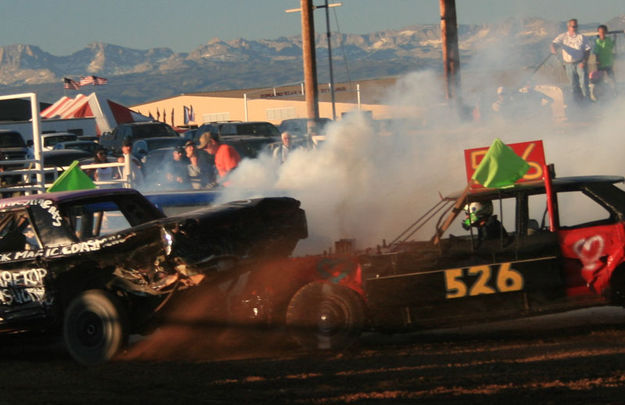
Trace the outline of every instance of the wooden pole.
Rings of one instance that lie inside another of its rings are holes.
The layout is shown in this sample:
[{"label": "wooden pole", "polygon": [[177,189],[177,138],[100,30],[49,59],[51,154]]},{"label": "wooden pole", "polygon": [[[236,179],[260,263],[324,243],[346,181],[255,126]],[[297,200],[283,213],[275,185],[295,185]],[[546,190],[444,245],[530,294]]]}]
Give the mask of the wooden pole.
[{"label": "wooden pole", "polygon": [[457,102],[460,97],[460,75],[460,63],[458,43],[457,22],[456,13],[455,0],[440,0],[441,22],[441,31],[442,49],[444,68],[446,83],[446,95],[448,99],[456,99]]},{"label": "wooden pole", "polygon": [[302,44],[305,92],[305,98],[307,110],[308,125],[309,133],[311,129],[319,119],[318,92],[316,65],[313,10],[312,0],[301,0],[302,32]]}]

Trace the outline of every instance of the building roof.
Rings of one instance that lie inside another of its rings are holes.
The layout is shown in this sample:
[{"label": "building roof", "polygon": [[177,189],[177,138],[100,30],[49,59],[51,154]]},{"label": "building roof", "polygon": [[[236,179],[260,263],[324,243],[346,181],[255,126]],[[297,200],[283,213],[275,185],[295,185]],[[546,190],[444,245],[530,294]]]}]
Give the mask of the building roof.
[{"label": "building roof", "polygon": [[[389,88],[391,87],[398,81],[396,77],[361,80],[349,82],[335,83],[335,102],[356,102],[356,86],[360,85],[360,97],[362,102],[368,104],[380,104]],[[246,93],[249,99],[280,99],[303,100],[304,96],[302,93],[302,84],[298,84],[282,85],[274,87],[260,88],[253,88],[229,90],[224,90],[208,92],[186,93],[181,94],[178,96],[209,97],[238,98],[243,98]],[[326,102],[331,102],[331,93],[329,89],[328,83],[319,83],[319,101]],[[155,102],[171,99],[173,97],[167,97],[161,99],[150,101]]]}]

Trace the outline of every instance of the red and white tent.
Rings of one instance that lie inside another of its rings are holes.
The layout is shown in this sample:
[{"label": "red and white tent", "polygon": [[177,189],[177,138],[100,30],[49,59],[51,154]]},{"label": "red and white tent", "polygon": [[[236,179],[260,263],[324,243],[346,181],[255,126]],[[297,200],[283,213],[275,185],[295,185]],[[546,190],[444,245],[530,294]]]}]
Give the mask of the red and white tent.
[{"label": "red and white tent", "polygon": [[95,117],[96,125],[97,134],[100,135],[105,132],[110,132],[118,125],[124,123],[146,121],[152,121],[152,118],[143,115],[133,111],[122,105],[103,98],[94,92],[88,95],[79,94],[73,99],[65,96],[56,101],[55,103],[41,112],[42,119],[51,118],[60,118],[62,119]]}]

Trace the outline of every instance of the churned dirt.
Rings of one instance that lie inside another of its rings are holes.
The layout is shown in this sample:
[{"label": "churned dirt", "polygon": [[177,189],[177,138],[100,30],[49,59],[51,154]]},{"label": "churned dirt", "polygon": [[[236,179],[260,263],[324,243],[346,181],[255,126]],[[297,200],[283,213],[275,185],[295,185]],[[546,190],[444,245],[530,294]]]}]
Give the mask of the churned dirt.
[{"label": "churned dirt", "polygon": [[281,331],[256,331],[249,336],[244,329],[212,329],[199,332],[184,324],[164,326],[149,337],[135,341],[132,347],[117,360],[103,366],[88,368],[75,364],[59,343],[44,344],[32,339],[2,339],[0,349],[0,404],[125,404],[146,403],[155,404],[202,403],[227,404],[250,403],[328,404],[417,403],[447,404],[486,403],[493,404],[544,403],[625,404],[625,310],[617,308],[594,308],[565,314],[476,326],[398,335],[365,334],[351,349],[341,353],[312,353],[300,351]]}]

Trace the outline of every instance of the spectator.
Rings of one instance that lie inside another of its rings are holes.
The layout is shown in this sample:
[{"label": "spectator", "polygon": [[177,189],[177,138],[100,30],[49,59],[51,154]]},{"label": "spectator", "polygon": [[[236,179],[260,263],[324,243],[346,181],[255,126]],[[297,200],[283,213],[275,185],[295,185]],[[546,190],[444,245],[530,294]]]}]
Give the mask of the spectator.
[{"label": "spectator", "polygon": [[598,28],[598,38],[596,38],[593,52],[596,56],[597,62],[597,70],[604,71],[613,81],[614,79],[613,63],[615,51],[615,45],[613,39],[605,36],[608,31],[607,25],[600,25]]},{"label": "spectator", "polygon": [[[102,182],[108,182],[114,180],[115,175],[117,171],[112,167],[102,167],[95,169],[94,175],[94,180]],[[106,151],[103,147],[96,150],[94,160],[94,164],[109,163],[106,155]]]},{"label": "spectator", "polygon": [[[613,68],[613,64],[615,51],[615,45],[613,39],[605,36],[608,31],[607,25],[599,25],[597,32],[598,32],[598,36],[595,40],[593,49],[596,59],[598,82],[600,83],[605,81],[605,75],[610,79],[610,85],[614,93],[616,92],[616,86]],[[593,89],[595,86],[591,86],[591,98],[596,101],[596,98]]]},{"label": "spectator", "polygon": [[166,185],[171,189],[185,189],[190,187],[189,171],[188,170],[189,161],[186,156],[184,148],[178,147],[172,151],[172,160],[170,161],[165,174],[166,176]]},{"label": "spectator", "polygon": [[291,145],[292,137],[288,131],[285,131],[281,134],[282,144],[274,149],[273,154],[273,159],[280,162],[282,164],[285,162],[291,149]]},{"label": "spectator", "polygon": [[228,174],[237,167],[241,159],[240,155],[232,146],[222,143],[220,140],[219,134],[212,132],[205,132],[200,135],[198,148],[205,150],[208,154],[214,155],[215,164],[218,174],[220,182],[225,185],[224,181],[223,181]]},{"label": "spectator", "polygon": [[[123,155],[118,162],[125,163],[129,159],[129,165],[125,164],[123,168],[118,168],[121,169],[118,177],[126,180],[130,179],[133,188],[137,188],[143,185],[144,179],[141,162],[131,154],[132,148],[132,139],[126,138],[123,142],[121,148]],[[129,173],[127,172],[129,168]]]},{"label": "spectator", "polygon": [[214,174],[210,162],[210,158],[205,151],[197,149],[195,144],[192,140],[188,140],[185,144],[186,157],[189,161],[188,168],[188,174],[191,184],[194,189],[199,189],[205,187],[214,182]]},{"label": "spectator", "polygon": [[567,32],[558,35],[553,41],[550,48],[552,53],[556,55],[556,47],[561,47],[562,51],[562,56],[565,67],[566,73],[573,91],[574,99],[582,104],[589,97],[588,76],[588,59],[592,48],[589,40],[581,34],[577,33],[578,24],[577,19],[570,19],[567,24]]},{"label": "spectator", "polygon": [[27,147],[26,155],[26,159],[34,159],[34,145],[33,140],[30,140],[30,139],[26,141],[26,149]]}]

